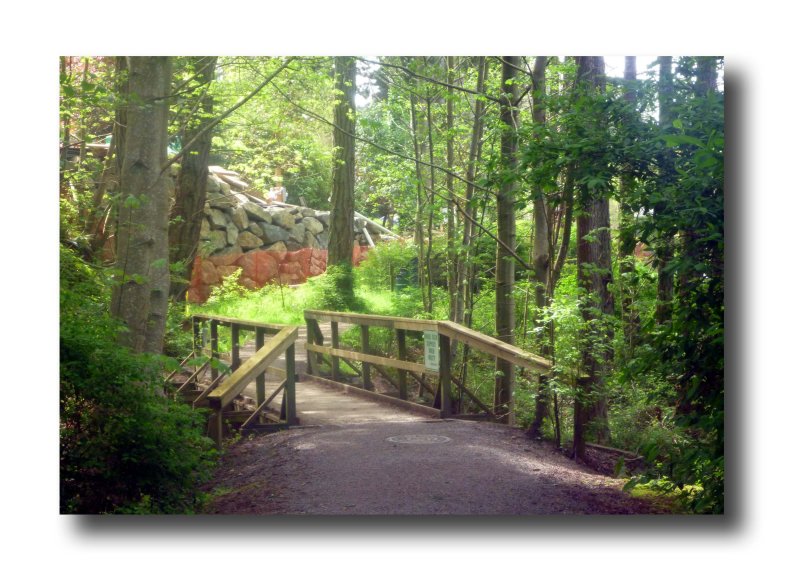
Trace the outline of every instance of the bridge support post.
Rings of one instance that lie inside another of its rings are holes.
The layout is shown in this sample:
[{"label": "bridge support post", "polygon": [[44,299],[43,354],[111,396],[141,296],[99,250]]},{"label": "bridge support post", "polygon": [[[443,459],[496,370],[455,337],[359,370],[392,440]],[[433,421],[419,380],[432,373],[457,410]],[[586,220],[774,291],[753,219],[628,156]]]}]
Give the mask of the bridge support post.
[{"label": "bridge support post", "polygon": [[[193,316],[192,319],[193,343],[192,351],[194,356],[197,357],[198,354],[202,354],[202,350],[203,346],[202,342],[201,325],[201,321]],[[195,363],[195,370],[197,365]]]},{"label": "bridge support post", "polygon": [[296,375],[295,370],[295,346],[293,342],[285,351],[286,367],[285,399],[286,401],[286,420],[288,425],[296,425],[298,421],[296,416],[295,379]]},{"label": "bridge support post", "polygon": [[240,348],[239,341],[240,329],[238,325],[232,322],[230,327],[231,331],[231,370],[234,371],[239,367],[241,361],[240,354]]},{"label": "bridge support post", "polygon": [[[398,356],[399,360],[407,360],[406,337],[406,331],[402,329],[397,329],[396,331],[398,347]],[[408,372],[401,369],[399,371],[399,393],[402,400],[407,400],[408,396],[407,387],[407,380]]]},{"label": "bridge support post", "polygon": [[[257,405],[261,405],[265,399],[265,388],[266,386],[265,373],[261,373],[256,378],[256,389]],[[265,333],[263,329],[257,329],[256,331],[255,352],[258,352],[264,345]]]},{"label": "bridge support post", "polygon": [[[307,350],[307,369],[309,374],[314,375],[319,375],[319,370],[317,364],[316,353],[309,350]],[[316,335],[314,325],[317,321],[310,319],[306,319],[307,335],[307,344],[319,344],[316,340]]]},{"label": "bridge support post", "polygon": [[[332,379],[337,382],[341,381],[340,362],[338,357],[331,355]],[[337,349],[339,348],[338,322],[334,321],[331,321],[331,342],[332,348]]]},{"label": "bridge support post", "polygon": [[440,395],[441,417],[444,418],[451,416],[451,373],[452,355],[450,347],[450,338],[442,334],[439,334],[439,364],[440,386]]},{"label": "bridge support post", "polygon": [[[370,364],[362,361],[362,381],[364,389],[372,391],[373,387],[370,375]],[[369,326],[365,325],[361,325],[361,349],[364,354],[369,354]]]},{"label": "bridge support post", "polygon": [[[218,323],[215,319],[210,322],[210,338],[211,356],[212,360],[219,360],[218,331]],[[215,363],[211,363],[211,375],[212,381],[218,379],[218,371]]]}]

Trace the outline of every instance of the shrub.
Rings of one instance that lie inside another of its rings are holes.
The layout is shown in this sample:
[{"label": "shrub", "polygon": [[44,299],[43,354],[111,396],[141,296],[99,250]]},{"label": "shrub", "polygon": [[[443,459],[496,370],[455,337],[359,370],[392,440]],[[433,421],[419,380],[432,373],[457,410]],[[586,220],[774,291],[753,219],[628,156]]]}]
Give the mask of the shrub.
[{"label": "shrub", "polygon": [[204,436],[204,414],[162,396],[161,357],[135,354],[117,344],[116,336],[125,329],[106,312],[107,293],[102,271],[94,271],[68,250],[61,250],[60,384],[60,509],[62,513],[183,513],[195,511],[200,502],[196,487],[210,476],[216,456],[212,441]]}]

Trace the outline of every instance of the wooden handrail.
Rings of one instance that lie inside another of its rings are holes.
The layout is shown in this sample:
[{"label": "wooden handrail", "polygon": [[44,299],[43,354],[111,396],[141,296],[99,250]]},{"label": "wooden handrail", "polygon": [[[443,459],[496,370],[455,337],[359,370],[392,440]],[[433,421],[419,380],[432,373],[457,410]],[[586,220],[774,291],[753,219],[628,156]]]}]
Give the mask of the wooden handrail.
[{"label": "wooden handrail", "polygon": [[220,316],[212,315],[195,314],[192,318],[210,322],[216,321],[223,326],[237,325],[242,330],[250,330],[263,329],[269,333],[274,334],[286,328],[291,328],[291,325],[264,323],[250,320],[238,319]]},{"label": "wooden handrail", "polygon": [[267,340],[262,348],[246,361],[235,371],[218,387],[208,396],[210,406],[215,409],[221,409],[228,405],[239,395],[243,392],[247,385],[251,382],[260,374],[264,373],[273,362],[296,341],[298,334],[297,327],[290,326],[284,328],[276,335]]},{"label": "wooden handrail", "polygon": [[365,326],[372,326],[390,328],[401,330],[420,331],[430,330],[437,331],[437,321],[385,316],[312,310],[306,310],[304,313],[306,319],[312,319],[323,322],[339,322]]},{"label": "wooden handrail", "polygon": [[552,363],[546,359],[523,350],[517,347],[455,323],[441,320],[438,324],[439,333],[459,342],[470,345],[474,349],[507,361],[516,365],[542,373],[549,373],[552,367]]},{"label": "wooden handrail", "polygon": [[[373,326],[416,331],[435,331],[453,340],[467,344],[477,350],[502,359],[517,365],[542,373],[549,373],[552,367],[552,363],[546,359],[499,340],[463,326],[449,321],[435,321],[386,316],[311,310],[305,310],[305,318],[325,322],[340,322],[366,326]],[[329,350],[312,350],[329,354]]]}]

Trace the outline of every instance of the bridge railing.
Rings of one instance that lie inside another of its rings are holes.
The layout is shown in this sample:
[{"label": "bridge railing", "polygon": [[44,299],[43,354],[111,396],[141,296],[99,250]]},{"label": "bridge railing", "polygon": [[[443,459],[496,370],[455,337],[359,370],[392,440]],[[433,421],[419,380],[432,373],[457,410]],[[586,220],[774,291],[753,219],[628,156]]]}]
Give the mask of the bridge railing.
[{"label": "bridge railing", "polygon": [[[548,360],[471,329],[451,322],[312,310],[304,312],[307,326],[308,373],[322,377],[321,368],[327,356],[330,362],[330,376],[335,381],[341,382],[343,378],[341,364],[345,363],[361,376],[361,388],[373,391],[372,374],[373,370],[383,376],[395,389],[397,397],[407,401],[409,376],[419,385],[421,395],[426,390],[433,398],[432,406],[439,410],[442,417],[452,416],[452,384],[456,382],[460,393],[467,396],[490,419],[499,419],[495,410],[465,385],[457,381],[452,373],[454,344],[460,343],[496,359],[501,359],[540,375],[549,375],[553,364]],[[370,340],[370,327],[389,329],[394,335],[395,352],[377,352]],[[425,339],[423,343],[426,356],[424,362],[411,359],[407,343],[408,333],[423,333]],[[360,341],[356,348],[342,348],[339,324],[354,325],[360,327]],[[328,321],[331,326],[331,345],[326,347],[319,323]],[[395,369],[397,377],[392,377],[386,368]],[[429,384],[424,375],[429,376],[435,385]],[[353,362],[361,363],[360,369]]]},{"label": "bridge railing", "polygon": [[[296,326],[269,324],[246,320],[195,314],[192,318],[195,354],[203,353],[207,328],[210,336],[210,359],[220,360],[219,337],[219,326],[229,327],[231,339],[231,374],[227,376],[220,374],[216,365],[211,364],[212,383],[192,402],[196,406],[206,400],[212,411],[210,430],[212,437],[220,447],[227,420],[238,423],[241,429],[256,428],[258,417],[279,394],[283,394],[281,419],[286,422],[279,425],[286,426],[296,424],[295,381],[295,342],[299,333]],[[233,402],[254,379],[256,383],[256,409],[252,411],[234,411],[231,406]],[[255,354],[242,363],[240,352],[242,333],[246,331],[255,332]],[[279,375],[284,379],[270,395],[266,395],[266,375],[268,371]],[[285,353],[286,368],[282,369],[271,365]]]}]

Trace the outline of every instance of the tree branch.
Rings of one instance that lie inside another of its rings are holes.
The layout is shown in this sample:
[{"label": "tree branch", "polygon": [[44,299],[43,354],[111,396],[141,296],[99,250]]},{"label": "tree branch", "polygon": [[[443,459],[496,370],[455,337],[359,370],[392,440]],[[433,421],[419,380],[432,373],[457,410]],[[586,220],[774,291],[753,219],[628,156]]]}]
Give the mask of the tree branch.
[{"label": "tree branch", "polygon": [[[303,112],[347,134],[357,140],[363,142],[389,154],[441,171],[477,189],[493,195],[497,195],[493,191],[466,179],[454,172],[445,168],[389,149],[367,139],[345,131],[334,123],[294,102],[282,91],[277,87],[272,87],[288,102]],[[456,199],[454,192],[450,192],[450,198],[435,192],[431,192],[442,200],[452,202],[461,214],[500,245],[527,271],[533,268],[511,248],[470,216],[461,206]]]},{"label": "tree branch", "polygon": [[436,84],[447,88],[480,96],[497,103],[501,102],[500,100],[480,92],[461,86],[452,85],[446,82],[437,80],[433,78],[424,76],[414,72],[402,65],[398,65],[379,61],[373,61],[366,59],[357,59],[363,62],[398,69],[415,78]]},{"label": "tree branch", "polygon": [[181,151],[171,158],[167,162],[161,170],[162,174],[172,165],[181,159],[189,149],[199,138],[222,122],[226,118],[247,102],[259,92],[268,84],[284,69],[296,58],[294,57],[288,57],[284,62],[257,87],[245,97],[240,100],[237,104],[230,108],[221,115],[212,121],[205,127],[199,131],[189,142],[182,147]]}]

